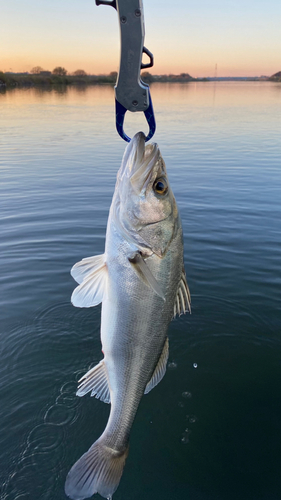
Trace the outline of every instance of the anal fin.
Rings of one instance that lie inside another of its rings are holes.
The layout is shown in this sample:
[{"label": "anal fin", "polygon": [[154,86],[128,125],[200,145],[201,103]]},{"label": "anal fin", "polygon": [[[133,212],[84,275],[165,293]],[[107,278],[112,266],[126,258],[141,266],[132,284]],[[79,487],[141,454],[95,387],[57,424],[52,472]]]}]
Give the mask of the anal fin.
[{"label": "anal fin", "polygon": [[76,394],[77,396],[81,397],[91,391],[91,396],[94,396],[102,401],[106,403],[110,403],[110,394],[107,375],[104,360],[101,360],[96,366],[91,369],[78,381],[79,385]]},{"label": "anal fin", "polygon": [[164,345],[163,350],[153,374],[145,389],[144,394],[146,394],[149,392],[161,381],[165,374],[169,353],[169,344],[168,337],[167,337]]}]

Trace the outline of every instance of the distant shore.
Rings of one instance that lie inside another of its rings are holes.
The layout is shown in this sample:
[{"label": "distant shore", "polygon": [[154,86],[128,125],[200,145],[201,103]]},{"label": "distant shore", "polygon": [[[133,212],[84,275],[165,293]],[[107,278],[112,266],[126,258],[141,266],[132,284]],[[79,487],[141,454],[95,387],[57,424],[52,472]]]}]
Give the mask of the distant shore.
[{"label": "distant shore", "polygon": [[13,88],[18,87],[22,88],[35,87],[64,86],[71,85],[86,85],[107,84],[114,85],[116,81],[116,74],[104,75],[85,75],[81,76],[73,75],[36,74],[22,73],[6,73],[0,72],[0,87]]},{"label": "distant shore", "polygon": [[[117,77],[117,72],[112,72],[108,75],[89,75],[85,74],[81,75],[57,75],[50,72],[43,71],[38,74],[26,73],[22,73],[0,72],[0,88],[7,88],[42,87],[57,86],[78,85],[82,86],[104,84],[115,85]],[[182,73],[178,75],[171,74],[167,75],[153,75],[147,72],[143,72],[141,77],[144,82],[150,84],[155,82],[160,83],[177,83],[227,81],[270,81],[281,82],[281,72],[275,74],[270,77],[265,76],[257,77],[218,77],[194,78],[187,73]]]}]

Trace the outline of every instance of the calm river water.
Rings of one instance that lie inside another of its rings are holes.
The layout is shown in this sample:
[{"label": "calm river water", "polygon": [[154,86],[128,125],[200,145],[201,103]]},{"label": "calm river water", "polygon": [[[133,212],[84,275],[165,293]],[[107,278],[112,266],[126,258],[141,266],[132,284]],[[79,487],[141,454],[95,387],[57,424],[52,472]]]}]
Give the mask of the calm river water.
[{"label": "calm river water", "polygon": [[[115,500],[259,500],[280,500],[281,482],[281,135],[281,84],[252,82],[227,83],[155,84],[151,86],[158,131],[155,136],[167,165],[169,177],[181,212],[184,233],[186,273],[192,296],[192,313],[172,322],[170,328],[170,355],[168,369],[163,381],[142,400],[132,431],[129,456]],[[70,297],[75,285],[69,273],[71,266],[82,258],[103,252],[107,218],[117,173],[125,146],[114,130],[114,90],[110,86],[61,90],[16,90],[0,93],[0,190],[1,252],[0,266],[1,344],[0,385],[1,401],[0,424],[0,448],[1,500],[64,500],[64,479],[70,467],[103,431],[110,407],[93,398],[75,396],[77,379],[102,358],[99,336],[100,307],[84,310],[71,307]],[[126,131],[131,135],[145,125],[142,115],[129,114]]]}]

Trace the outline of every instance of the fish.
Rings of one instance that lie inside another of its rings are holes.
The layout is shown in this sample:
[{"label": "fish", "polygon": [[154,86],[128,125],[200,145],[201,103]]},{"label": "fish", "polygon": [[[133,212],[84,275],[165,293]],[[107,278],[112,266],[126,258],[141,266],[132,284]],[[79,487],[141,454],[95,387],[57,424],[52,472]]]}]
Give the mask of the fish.
[{"label": "fish", "polygon": [[143,395],[149,393],[162,379],[165,374],[169,354],[168,327],[173,317],[191,310],[191,301],[183,261],[183,235],[180,217],[175,198],[169,183],[165,162],[156,143],[145,145],[145,135],[139,131],[126,147],[118,175],[107,224],[105,248],[104,254],[83,259],[72,267],[71,274],[78,284],[71,297],[72,304],[77,307],[91,307],[102,303],[101,316],[101,341],[104,358],[79,380],[77,395],[81,397],[88,393],[111,406],[108,421],[103,433],[72,467],[66,478],[65,494],[74,500],[81,500],[98,493],[105,498],[111,499],[119,484],[128,453],[130,431]]}]

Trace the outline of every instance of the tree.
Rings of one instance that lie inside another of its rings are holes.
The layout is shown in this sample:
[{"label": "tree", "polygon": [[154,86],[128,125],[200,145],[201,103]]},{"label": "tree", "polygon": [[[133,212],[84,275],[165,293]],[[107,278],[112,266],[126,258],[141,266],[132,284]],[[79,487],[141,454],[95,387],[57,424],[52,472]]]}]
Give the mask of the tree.
[{"label": "tree", "polygon": [[74,71],[73,75],[76,76],[87,76],[87,73],[82,69],[76,69],[78,70]]},{"label": "tree", "polygon": [[153,82],[153,76],[147,71],[145,71],[141,73],[141,78],[145,83],[149,83]]},{"label": "tree", "polygon": [[55,67],[52,73],[54,74],[52,75],[61,76],[66,76],[67,72],[67,70],[63,67],[57,66],[59,67]]},{"label": "tree", "polygon": [[40,66],[36,66],[32,68],[30,72],[33,74],[39,74],[43,71],[44,71],[42,67]]}]

